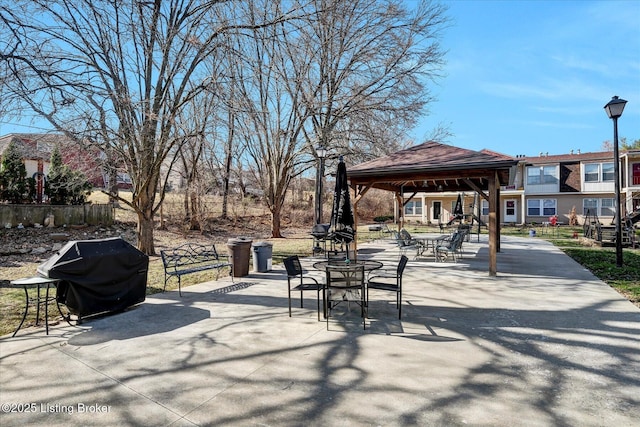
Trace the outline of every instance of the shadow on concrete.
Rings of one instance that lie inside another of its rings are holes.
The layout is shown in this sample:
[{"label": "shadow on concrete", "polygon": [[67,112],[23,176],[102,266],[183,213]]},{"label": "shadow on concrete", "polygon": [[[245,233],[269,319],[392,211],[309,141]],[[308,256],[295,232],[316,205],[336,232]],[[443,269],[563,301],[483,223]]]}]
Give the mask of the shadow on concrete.
[{"label": "shadow on concrete", "polygon": [[123,312],[83,321],[82,327],[87,327],[84,332],[71,336],[68,341],[70,345],[85,346],[116,340],[124,340],[171,331],[202,320],[210,318],[210,314],[208,310],[192,307],[187,307],[176,304],[150,304],[144,303]]}]

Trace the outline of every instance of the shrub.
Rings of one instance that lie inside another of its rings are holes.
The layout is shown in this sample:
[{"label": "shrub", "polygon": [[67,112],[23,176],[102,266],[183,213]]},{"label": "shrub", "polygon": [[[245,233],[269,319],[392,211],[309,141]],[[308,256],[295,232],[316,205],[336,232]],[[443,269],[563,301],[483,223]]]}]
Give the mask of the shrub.
[{"label": "shrub", "polygon": [[45,185],[45,193],[49,198],[51,205],[67,205],[65,204],[79,205],[85,203],[92,187],[83,173],[79,171],[71,170],[68,166],[63,164],[61,154],[57,145],[51,155],[51,164]]},{"label": "shrub", "polygon": [[35,194],[35,184],[34,180],[27,180],[26,168],[22,160],[22,157],[13,140],[8,146],[3,156],[0,171],[0,198],[4,201],[11,203],[18,204],[33,200],[30,196],[30,192]]},{"label": "shrub", "polygon": [[384,222],[391,221],[395,218],[394,217],[393,215],[383,215],[379,216],[376,216],[374,219],[375,222],[383,223]]}]

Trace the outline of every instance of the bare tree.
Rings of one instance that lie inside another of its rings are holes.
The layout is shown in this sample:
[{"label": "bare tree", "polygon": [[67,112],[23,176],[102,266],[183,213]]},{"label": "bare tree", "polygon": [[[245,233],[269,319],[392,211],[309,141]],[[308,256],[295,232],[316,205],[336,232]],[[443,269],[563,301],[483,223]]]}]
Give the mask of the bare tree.
[{"label": "bare tree", "polygon": [[161,182],[161,166],[169,160],[169,168],[181,143],[188,140],[197,130],[175,127],[179,112],[210,84],[203,65],[212,52],[224,47],[222,34],[276,23],[284,19],[282,15],[273,17],[273,22],[255,21],[248,26],[235,12],[234,5],[222,0],[159,0],[149,1],[127,0],[17,0],[0,6],[3,73],[10,73],[14,76],[3,89],[4,94],[16,109],[30,110],[47,119],[53,126],[80,141],[90,140],[124,163],[133,183],[132,201],[120,199],[136,211],[138,218],[137,236],[139,249],[148,254],[155,253],[153,237],[154,217],[164,197],[165,183]]},{"label": "bare tree", "polygon": [[431,1],[416,2],[410,10],[403,1],[354,0],[347,2],[336,0],[314,0],[311,5],[317,12],[316,18],[287,38],[291,57],[308,58],[313,62],[308,72],[297,76],[304,96],[300,104],[311,118],[308,135],[326,148],[334,150],[337,154],[350,155],[353,162],[368,157],[368,153],[397,148],[398,141],[406,140],[406,131],[414,126],[417,118],[424,113],[426,106],[432,101],[427,84],[440,76],[444,53],[438,43],[441,31],[447,26],[446,7]]},{"label": "bare tree", "polygon": [[[242,43],[235,46],[244,62],[238,62],[235,71],[237,86],[239,121],[238,130],[245,145],[246,154],[249,161],[249,169],[260,186],[264,201],[272,216],[272,237],[282,237],[280,226],[286,193],[292,178],[304,171],[309,159],[309,151],[300,135],[304,127],[307,118],[296,105],[301,94],[289,82],[296,79],[297,67],[304,67],[308,63],[306,58],[295,58],[296,63],[286,53],[286,49],[284,33],[292,29],[285,23],[278,26],[256,28],[249,39],[252,43]],[[265,1],[262,7],[254,3],[252,16],[259,20],[271,20],[282,13],[278,2]]]},{"label": "bare tree", "polygon": [[[265,201],[272,214],[272,236],[280,237],[280,218],[286,191],[292,178],[316,164],[314,146],[321,145],[332,150],[335,157],[339,154],[350,155],[353,162],[367,158],[373,153],[388,152],[406,140],[405,135],[430,101],[427,82],[437,77],[443,62],[443,54],[438,44],[439,31],[446,25],[445,7],[423,1],[409,11],[401,1],[352,0],[348,2],[337,0],[313,0],[300,6],[306,13],[304,22],[292,21],[273,27],[256,29],[251,36],[252,43],[237,46],[245,63],[238,66],[238,93],[243,101],[242,130],[251,167],[262,187]],[[259,7],[253,2],[255,19],[269,20],[278,15],[280,3],[270,1]]]}]

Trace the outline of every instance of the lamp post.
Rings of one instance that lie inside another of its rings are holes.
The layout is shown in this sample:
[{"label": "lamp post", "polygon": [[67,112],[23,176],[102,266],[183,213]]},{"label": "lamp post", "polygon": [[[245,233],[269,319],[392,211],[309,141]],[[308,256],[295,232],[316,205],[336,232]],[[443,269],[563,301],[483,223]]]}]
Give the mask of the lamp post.
[{"label": "lamp post", "polygon": [[320,247],[320,241],[325,241],[327,233],[326,228],[321,224],[322,218],[322,192],[324,169],[324,161],[327,151],[322,145],[317,146],[315,149],[318,160],[318,165],[316,179],[316,188],[314,212],[315,219],[315,223],[311,234],[313,235],[315,244],[313,249],[314,253],[324,252],[324,249]]},{"label": "lamp post", "polygon": [[621,216],[620,187],[619,154],[618,145],[618,129],[617,122],[619,117],[621,116],[627,101],[619,98],[618,96],[613,96],[611,100],[604,107],[605,110],[609,118],[613,120],[614,126],[614,151],[615,199],[616,210],[615,215],[615,231],[616,263],[617,267],[623,267],[622,241]]},{"label": "lamp post", "polygon": [[319,164],[317,170],[316,188],[315,205],[315,223],[319,225],[322,221],[322,194],[323,186],[324,164],[324,160],[328,151],[321,145],[315,148],[316,154],[319,160]]}]

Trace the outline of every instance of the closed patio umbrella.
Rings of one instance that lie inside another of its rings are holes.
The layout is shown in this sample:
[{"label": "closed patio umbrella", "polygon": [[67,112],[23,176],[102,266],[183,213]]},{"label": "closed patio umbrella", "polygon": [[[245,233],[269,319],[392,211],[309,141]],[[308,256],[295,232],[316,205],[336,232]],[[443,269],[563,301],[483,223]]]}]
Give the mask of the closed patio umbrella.
[{"label": "closed patio umbrella", "polygon": [[448,221],[447,226],[450,226],[454,221],[458,220],[462,220],[463,216],[463,211],[462,198],[461,194],[458,194],[456,204],[452,213],[451,219]]},{"label": "closed patio umbrella", "polygon": [[336,181],[330,226],[330,230],[333,240],[342,242],[347,245],[347,258],[348,256],[348,244],[354,240],[354,224],[355,224],[350,197],[349,187],[347,181],[347,175],[346,166],[341,155],[337,170]]},{"label": "closed patio umbrella", "polygon": [[463,213],[462,197],[461,194],[458,194],[457,201],[453,212],[454,216],[458,217],[462,217]]}]

